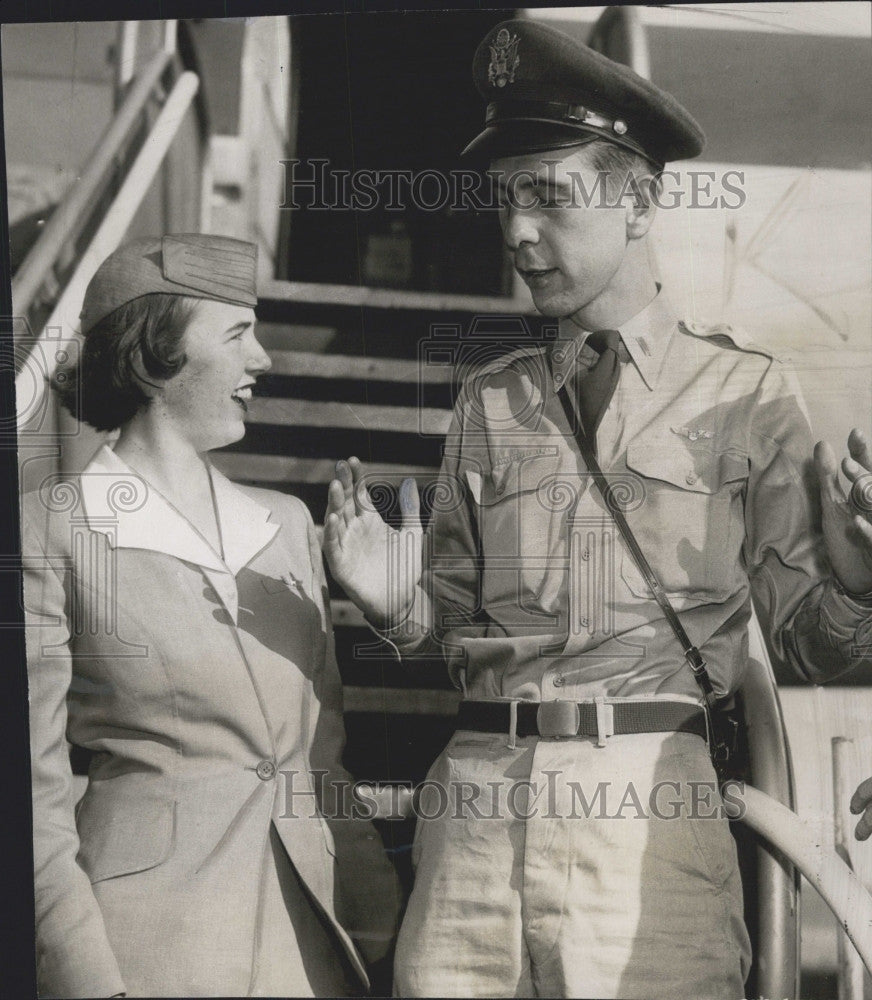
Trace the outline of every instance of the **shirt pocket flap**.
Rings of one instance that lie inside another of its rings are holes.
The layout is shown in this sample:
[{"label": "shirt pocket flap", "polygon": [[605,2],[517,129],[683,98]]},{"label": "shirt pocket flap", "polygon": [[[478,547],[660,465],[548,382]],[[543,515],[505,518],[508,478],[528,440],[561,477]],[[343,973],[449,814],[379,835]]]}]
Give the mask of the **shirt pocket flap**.
[{"label": "shirt pocket flap", "polygon": [[554,455],[537,455],[513,460],[491,469],[491,475],[482,481],[481,504],[486,506],[498,503],[509,496],[535,492],[546,489],[553,482],[559,471],[558,457]]},{"label": "shirt pocket flap", "polygon": [[720,492],[727,483],[746,479],[748,474],[748,463],[746,458],[731,450],[725,450],[715,442],[685,442],[677,438],[665,445],[662,441],[653,442],[637,439],[628,446],[626,461],[629,469],[648,479],[657,480],[691,492],[713,494]]}]

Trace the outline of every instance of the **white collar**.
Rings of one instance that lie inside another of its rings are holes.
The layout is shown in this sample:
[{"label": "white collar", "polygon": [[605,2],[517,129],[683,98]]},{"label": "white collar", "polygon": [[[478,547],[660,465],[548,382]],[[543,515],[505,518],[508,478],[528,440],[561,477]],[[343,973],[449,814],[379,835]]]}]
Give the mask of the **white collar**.
[{"label": "white collar", "polygon": [[194,526],[155,489],[121,460],[110,447],[103,445],[81,475],[82,504],[86,522],[91,530],[105,533],[113,547],[142,549],[164,553],[216,572],[229,572],[234,576],[276,536],[280,526],[269,521],[271,511],[244,494],[216,469],[210,468],[225,552],[224,562]]}]

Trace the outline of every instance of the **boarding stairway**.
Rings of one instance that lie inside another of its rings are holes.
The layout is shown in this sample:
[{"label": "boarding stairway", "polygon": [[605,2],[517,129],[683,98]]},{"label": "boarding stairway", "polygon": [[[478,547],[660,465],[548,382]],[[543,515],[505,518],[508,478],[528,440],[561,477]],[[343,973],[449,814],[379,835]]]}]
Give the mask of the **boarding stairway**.
[{"label": "boarding stairway", "polygon": [[[247,438],[214,456],[215,464],[235,481],[286,491],[301,497],[320,526],[336,459],[355,454],[363,460],[376,506],[390,519],[397,514],[396,490],[404,476],[416,476],[426,518],[458,381],[457,361],[467,344],[485,343],[491,357],[502,342],[544,335],[542,324],[516,300],[271,281],[260,289],[259,334],[274,363],[251,406]],[[196,97],[197,75],[180,69],[170,28],[164,49],[138,74],[84,174],[52,216],[13,282],[20,431],[30,441],[54,442],[58,424],[44,381],[75,352],[77,317],[86,284],[98,264],[121,242],[145,191],[172,146],[175,125]],[[331,581],[331,600],[349,735],[348,762],[356,778],[381,782],[417,782],[450,734],[458,698],[439,659],[401,666],[365,625],[359,612]],[[821,890],[814,846],[782,835],[788,821],[773,807],[755,800],[737,832],[748,890],[748,921],[756,942],[752,996],[798,996],[799,902],[797,864]],[[795,805],[789,750],[776,686],[759,631],[752,631],[752,668],[742,694],[746,734],[745,775],[762,791],[789,808]],[[827,891],[843,925],[853,920],[853,933],[867,962],[872,951],[868,907],[841,868],[832,870]],[[406,811],[383,834],[400,865],[407,865],[412,821]]]}]

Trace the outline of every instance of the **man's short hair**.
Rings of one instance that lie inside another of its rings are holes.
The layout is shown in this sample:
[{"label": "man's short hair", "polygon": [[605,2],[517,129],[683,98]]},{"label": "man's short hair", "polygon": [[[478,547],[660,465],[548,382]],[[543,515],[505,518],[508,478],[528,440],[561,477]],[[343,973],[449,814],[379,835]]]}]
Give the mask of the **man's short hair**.
[{"label": "man's short hair", "polygon": [[651,184],[659,184],[662,168],[635,152],[601,139],[596,139],[582,147],[593,170],[606,175],[607,190],[611,193],[624,191],[628,176],[635,181],[643,197],[647,196]]},{"label": "man's short hair", "polygon": [[88,331],[78,363],[62,384],[55,382],[53,386],[65,408],[75,417],[100,431],[109,431],[119,428],[150,403],[150,396],[143,387],[153,384],[148,379],[167,379],[178,373],[186,361],[182,341],[199,299],[174,294],[150,293],[125,303],[100,320]]}]

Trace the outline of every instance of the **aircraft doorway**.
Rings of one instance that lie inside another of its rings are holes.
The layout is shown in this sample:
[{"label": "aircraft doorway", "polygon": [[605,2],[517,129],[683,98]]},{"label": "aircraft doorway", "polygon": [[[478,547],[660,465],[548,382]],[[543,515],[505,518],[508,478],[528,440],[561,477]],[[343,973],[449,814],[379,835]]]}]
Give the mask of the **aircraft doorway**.
[{"label": "aircraft doorway", "polygon": [[[484,104],[471,81],[471,61],[477,43],[494,24],[514,14],[510,9],[444,16],[440,13],[383,15],[352,14],[343,18],[306,16],[291,19],[294,79],[291,87],[296,121],[293,178],[315,178],[315,190],[295,188],[292,199],[299,207],[282,211],[284,253],[277,277],[295,281],[478,295],[511,295],[513,278],[502,252],[496,212],[458,208],[453,197],[440,199],[437,179],[420,189],[428,201],[440,203],[434,210],[415,206],[408,182],[395,181],[403,207],[386,208],[383,186],[373,208],[313,208],[313,200],[323,205],[345,203],[335,179],[342,171],[438,172],[445,176],[462,165],[457,153],[483,126]],[[326,160],[324,167],[313,167],[311,160]]]}]

